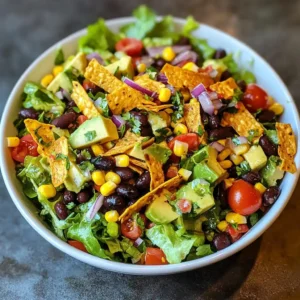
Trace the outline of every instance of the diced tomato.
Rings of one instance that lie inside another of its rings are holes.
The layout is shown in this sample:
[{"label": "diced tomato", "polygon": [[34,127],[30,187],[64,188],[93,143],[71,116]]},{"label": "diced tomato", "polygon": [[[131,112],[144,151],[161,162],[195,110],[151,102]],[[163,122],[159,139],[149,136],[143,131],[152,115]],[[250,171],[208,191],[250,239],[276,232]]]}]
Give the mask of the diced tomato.
[{"label": "diced tomato", "polygon": [[267,106],[268,100],[268,96],[266,92],[256,84],[249,84],[245,92],[242,100],[245,105],[248,109],[249,111],[254,112],[255,112],[260,109],[265,109]]},{"label": "diced tomato", "polygon": [[117,51],[121,51],[126,53],[127,55],[132,56],[140,56],[143,48],[143,44],[141,41],[134,38],[124,38],[122,39],[116,43],[115,47]]},{"label": "diced tomato", "polygon": [[38,145],[33,139],[31,135],[32,134],[28,134],[26,135],[20,139],[20,144],[16,147],[13,148],[11,153],[12,157],[15,161],[23,163],[25,158],[28,155],[37,157],[39,154],[37,150]]},{"label": "diced tomato", "polygon": [[78,116],[77,121],[78,124],[80,125],[86,121],[87,120],[89,119],[85,116],[83,115],[79,115],[81,116]]},{"label": "diced tomato", "polygon": [[94,189],[98,192],[100,192],[100,186],[95,184],[94,185]]},{"label": "diced tomato", "polygon": [[137,223],[137,222],[131,219],[128,219],[128,220],[121,224],[121,231],[122,235],[132,240],[136,240],[138,238],[142,235],[142,230],[138,224]]},{"label": "diced tomato", "polygon": [[190,213],[192,208],[192,206],[191,201],[190,201],[186,199],[180,199],[177,203],[178,208],[180,209],[182,213]]},{"label": "diced tomato", "polygon": [[82,252],[86,252],[88,253],[85,246],[82,242],[74,240],[68,240],[68,244],[78,249],[79,250],[84,251]]},{"label": "diced tomato", "polygon": [[83,84],[82,84],[84,89],[87,91],[89,91],[93,92],[99,90],[99,87],[87,79],[84,79]]},{"label": "diced tomato", "polygon": [[148,247],[146,248],[145,263],[147,265],[159,265],[168,264],[166,257],[163,251],[159,248]]},{"label": "diced tomato", "polygon": [[227,231],[231,238],[232,242],[235,242],[241,238],[244,232],[245,233],[249,231],[249,230],[248,226],[245,224],[240,224],[242,225],[238,225],[236,229],[231,225],[228,225],[227,230]]},{"label": "diced tomato", "polygon": [[172,178],[176,176],[177,176],[178,172],[178,168],[175,166],[170,166],[167,171],[166,176],[168,178]]},{"label": "diced tomato", "polygon": [[183,134],[179,135],[174,138],[168,143],[168,147],[172,150],[173,150],[174,146],[176,140],[187,143],[189,147],[189,151],[193,151],[198,150],[199,146],[199,136],[195,133],[186,133],[188,134]]}]

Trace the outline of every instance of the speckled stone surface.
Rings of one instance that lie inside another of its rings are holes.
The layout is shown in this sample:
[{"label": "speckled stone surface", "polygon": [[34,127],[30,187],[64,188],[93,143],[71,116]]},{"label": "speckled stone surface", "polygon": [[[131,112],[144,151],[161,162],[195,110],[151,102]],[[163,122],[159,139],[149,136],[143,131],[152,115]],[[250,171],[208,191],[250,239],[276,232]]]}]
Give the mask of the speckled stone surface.
[{"label": "speckled stone surface", "polygon": [[[0,188],[0,299],[73,299],[223,299],[300,299],[300,231],[299,227],[300,205],[299,199],[300,185],[296,190],[286,209],[270,229],[257,241],[235,256],[211,266],[187,273],[161,277],[140,277],[116,274],[91,267],[73,259],[52,247],[31,228],[17,210],[11,200],[1,179]],[[283,79],[292,93],[295,100],[300,106],[300,91],[299,87],[300,73],[299,57],[300,41],[300,1],[265,0],[229,1],[202,0],[168,1],[155,0],[147,2],[161,14],[172,14],[182,17],[192,14],[200,21],[217,27],[239,38],[251,46],[270,62]],[[34,0],[21,1],[11,0],[1,0],[0,6],[0,110],[2,111],[9,93],[19,76],[34,59],[56,41],[96,20],[100,16],[111,18],[128,15],[140,1],[90,0],[56,1]]]}]

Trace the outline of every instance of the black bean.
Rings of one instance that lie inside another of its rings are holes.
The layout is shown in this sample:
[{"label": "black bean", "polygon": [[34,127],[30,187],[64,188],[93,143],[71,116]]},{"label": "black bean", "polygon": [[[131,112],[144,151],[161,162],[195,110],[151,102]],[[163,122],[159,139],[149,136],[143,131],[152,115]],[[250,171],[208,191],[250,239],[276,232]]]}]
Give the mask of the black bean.
[{"label": "black bean", "polygon": [[273,186],[271,187],[270,187],[264,192],[263,197],[263,205],[265,206],[269,206],[273,204],[278,198],[280,194],[280,191],[278,187],[274,186]]},{"label": "black bean", "polygon": [[159,69],[160,69],[165,65],[166,61],[161,58],[160,58],[155,61],[155,65],[154,66],[158,68]]},{"label": "black bean", "polygon": [[54,207],[56,213],[59,219],[64,220],[68,217],[68,211],[66,205],[61,201],[60,201],[56,203]]},{"label": "black bean", "polygon": [[259,182],[261,181],[261,177],[259,173],[254,171],[251,171],[241,176],[242,179],[253,185],[254,185]]},{"label": "black bean", "polygon": [[209,115],[208,124],[209,128],[212,129],[217,129],[220,125],[220,120],[218,116],[216,115],[211,115],[210,117]]},{"label": "black bean", "polygon": [[125,208],[126,204],[122,196],[119,196],[119,195],[115,193],[107,197],[104,197],[104,199],[103,206],[108,209],[113,210],[111,209],[115,209],[117,210]]},{"label": "black bean", "polygon": [[139,194],[138,189],[135,187],[129,184],[121,183],[116,189],[117,194],[123,197],[130,199],[134,199],[138,198]]},{"label": "black bean", "polygon": [[69,125],[75,121],[76,119],[76,113],[74,112],[68,112],[53,120],[52,123],[54,125],[57,127],[64,129],[67,129]]},{"label": "black bean", "polygon": [[113,157],[105,156],[102,157],[100,156],[97,157],[92,159],[91,161],[97,169],[108,171],[110,170],[114,170],[116,166],[115,164],[115,160]]},{"label": "black bean", "polygon": [[274,121],[275,117],[275,113],[273,111],[267,110],[263,110],[257,117],[258,121],[262,123],[269,122],[270,122]]},{"label": "black bean", "polygon": [[259,143],[259,144],[262,148],[264,152],[267,156],[277,155],[277,149],[276,145],[272,142],[270,140],[266,135],[264,135],[260,138]]},{"label": "black bean", "polygon": [[237,84],[243,93],[244,92],[245,92],[247,87],[247,83],[243,80],[239,80],[238,79]]},{"label": "black bean", "polygon": [[221,49],[217,49],[214,55],[215,60],[216,59],[219,59],[224,58],[227,54],[225,50],[220,48]]},{"label": "black bean", "polygon": [[223,183],[219,183],[214,190],[214,198],[219,201],[220,201],[222,209],[223,208],[227,208],[228,206],[228,200],[227,193],[225,189],[225,187]]},{"label": "black bean", "polygon": [[148,126],[141,126],[140,131],[140,135],[143,136],[152,136],[153,134],[151,126],[150,125]]},{"label": "black bean", "polygon": [[80,203],[84,203],[88,202],[90,198],[90,193],[86,190],[84,190],[80,192],[77,195],[77,201]]},{"label": "black bean", "polygon": [[190,41],[189,38],[182,36],[180,38],[176,43],[176,45],[190,45]]},{"label": "black bean", "polygon": [[220,140],[218,139],[223,139],[231,137],[233,137],[235,133],[231,127],[222,127],[220,128],[211,130],[209,133],[209,140],[211,141]]},{"label": "black bean", "polygon": [[202,124],[204,124],[204,126],[208,124],[209,122],[209,115],[204,112],[202,108],[200,112],[201,116]]},{"label": "black bean", "polygon": [[231,77],[232,77],[232,74],[227,70],[223,72],[221,76],[221,80],[219,81],[223,81],[226,80]]},{"label": "black bean", "polygon": [[38,119],[39,115],[39,113],[35,110],[32,108],[22,108],[19,113],[19,116],[24,119],[30,118],[31,119]]},{"label": "black bean", "polygon": [[229,172],[229,177],[234,178],[238,177],[237,176],[237,172],[236,167],[237,166],[233,165],[231,167],[227,169],[228,174]]},{"label": "black bean", "polygon": [[76,198],[76,193],[66,190],[65,189],[63,196],[63,202],[66,204],[68,204],[72,202],[75,202]]},{"label": "black bean", "polygon": [[116,173],[120,176],[122,180],[126,181],[132,179],[134,176],[135,175],[133,170],[132,170],[128,167],[117,167],[115,170]]},{"label": "black bean", "polygon": [[149,125],[148,120],[147,114],[140,112],[132,111],[130,114],[137,120],[141,123],[142,126],[146,126]]},{"label": "black bean", "polygon": [[224,232],[220,233],[215,234],[212,243],[212,247],[216,250],[218,251],[228,247],[231,243],[230,238],[228,234]]},{"label": "black bean", "polygon": [[136,187],[140,190],[148,190],[150,187],[150,183],[151,179],[150,174],[148,171],[145,171],[145,172],[141,174],[138,178],[136,182]]}]

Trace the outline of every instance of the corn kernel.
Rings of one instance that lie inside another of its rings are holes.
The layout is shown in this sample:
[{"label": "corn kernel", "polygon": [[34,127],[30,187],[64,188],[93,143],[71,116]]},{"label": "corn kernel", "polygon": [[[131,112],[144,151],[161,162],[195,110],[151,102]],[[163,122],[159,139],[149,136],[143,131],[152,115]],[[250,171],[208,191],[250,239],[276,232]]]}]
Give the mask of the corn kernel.
[{"label": "corn kernel", "polygon": [[169,114],[165,111],[161,111],[157,113],[159,114],[159,116],[165,121],[166,121],[168,127],[171,123],[171,118]]},{"label": "corn kernel", "polygon": [[236,165],[238,165],[245,160],[244,159],[243,157],[239,155],[231,154],[230,157],[231,161]]},{"label": "corn kernel", "polygon": [[189,62],[187,63],[181,68],[195,72],[198,72],[199,68],[196,64],[192,62]]},{"label": "corn kernel", "polygon": [[103,146],[98,144],[95,144],[91,146],[91,148],[95,156],[97,156],[101,155],[105,152]]},{"label": "corn kernel", "polygon": [[144,73],[145,72],[147,68],[146,64],[142,63],[139,63],[137,66],[137,71],[140,73]]},{"label": "corn kernel", "polygon": [[222,145],[225,146],[226,144],[226,139],[221,139],[223,140],[218,140],[217,142]]},{"label": "corn kernel", "polygon": [[159,94],[158,99],[162,102],[167,102],[169,101],[171,96],[171,92],[170,89],[166,88],[161,88],[159,92]]},{"label": "corn kernel", "polygon": [[275,103],[271,105],[268,109],[274,112],[276,116],[277,115],[281,115],[283,113],[284,109],[282,105],[278,103]]},{"label": "corn kernel", "polygon": [[231,149],[227,148],[226,148],[221,152],[219,153],[217,157],[218,161],[224,161],[231,153]]},{"label": "corn kernel", "polygon": [[116,164],[117,167],[128,167],[130,162],[129,160],[129,156],[125,154],[123,154],[121,155],[115,156]]},{"label": "corn kernel", "polygon": [[41,81],[41,85],[46,88],[52,81],[54,78],[55,77],[51,74],[48,74],[44,76]]},{"label": "corn kernel", "polygon": [[173,47],[168,47],[164,48],[164,49],[162,53],[162,58],[166,61],[170,62],[171,61],[175,58],[176,54],[172,48]]},{"label": "corn kernel", "polygon": [[224,220],[222,221],[217,224],[217,228],[222,232],[225,232],[228,226],[228,222]]},{"label": "corn kernel", "polygon": [[225,190],[226,190],[232,186],[234,181],[236,180],[233,178],[226,178],[228,179],[224,179],[224,186]]},{"label": "corn kernel", "polygon": [[112,210],[105,213],[105,218],[107,222],[117,222],[119,217],[119,213],[115,210]]},{"label": "corn kernel", "polygon": [[63,66],[59,65],[57,66],[55,66],[52,71],[52,72],[54,76],[55,77],[62,72],[63,72],[64,69]]},{"label": "corn kernel", "polygon": [[262,195],[266,190],[267,188],[262,184],[259,182],[254,185],[255,189],[257,189]]},{"label": "corn kernel", "polygon": [[188,144],[183,142],[181,142],[177,140],[175,142],[173,151],[175,155],[181,157],[186,156],[186,155],[188,151]]},{"label": "corn kernel", "polygon": [[109,172],[107,172],[105,176],[105,180],[107,181],[111,181],[115,183],[116,184],[120,184],[121,180],[120,176],[116,173],[111,171]]},{"label": "corn kernel", "polygon": [[92,179],[95,184],[99,186],[102,186],[105,182],[105,175],[104,171],[97,170],[92,173]]},{"label": "corn kernel", "polygon": [[208,218],[206,216],[202,215],[201,214],[200,219],[199,217],[200,222],[204,222],[208,220]]},{"label": "corn kernel", "polygon": [[108,150],[114,147],[115,144],[111,141],[109,142],[107,142],[103,144],[103,147],[107,150]]},{"label": "corn kernel", "polygon": [[17,137],[7,137],[7,146],[10,147],[17,147],[20,143],[20,139]]},{"label": "corn kernel", "polygon": [[189,177],[191,176],[192,172],[186,169],[182,168],[178,171],[178,175],[179,173],[183,178],[185,181],[188,181]]},{"label": "corn kernel", "polygon": [[114,182],[110,181],[109,181],[105,183],[100,187],[100,193],[104,196],[108,196],[112,194],[115,190],[117,186]]},{"label": "corn kernel", "polygon": [[191,95],[188,89],[185,89],[181,91],[181,93],[183,97],[184,102],[186,102],[191,99]]},{"label": "corn kernel", "polygon": [[55,187],[51,184],[45,184],[47,185],[42,185],[39,187],[38,188],[39,193],[44,197],[48,199],[48,198],[52,198],[55,197],[56,193],[56,191]]},{"label": "corn kernel", "polygon": [[174,129],[174,134],[178,135],[183,134],[189,133],[188,132],[187,126],[181,123],[180,123],[176,125]]},{"label": "corn kernel", "polygon": [[229,160],[225,160],[223,161],[222,161],[219,163],[222,168],[224,169],[228,169],[232,166],[232,162]]},{"label": "corn kernel", "polygon": [[200,102],[196,99],[196,98],[192,98],[190,101],[191,104],[195,104]]},{"label": "corn kernel", "polygon": [[226,221],[229,223],[234,224],[247,224],[247,218],[244,216],[237,213],[232,212],[228,212],[230,213],[227,213],[226,217]]},{"label": "corn kernel", "polygon": [[250,149],[250,145],[248,144],[242,144],[237,146],[236,146],[233,150],[236,155],[242,155],[246,153]]}]

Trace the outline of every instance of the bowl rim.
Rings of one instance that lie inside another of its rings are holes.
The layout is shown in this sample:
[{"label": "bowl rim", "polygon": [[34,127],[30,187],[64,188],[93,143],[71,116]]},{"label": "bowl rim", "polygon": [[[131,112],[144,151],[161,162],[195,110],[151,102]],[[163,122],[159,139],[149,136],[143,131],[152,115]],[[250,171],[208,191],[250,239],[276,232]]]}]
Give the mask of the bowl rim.
[{"label": "bowl rim", "polygon": [[[1,170],[5,185],[14,203],[22,215],[35,231],[37,232],[52,245],[63,252],[81,261],[93,266],[107,270],[126,274],[139,275],[163,275],[177,273],[192,270],[212,264],[224,259],[236,253],[249,245],[262,235],[273,223],[278,217],[288,202],[296,186],[299,175],[299,169],[295,173],[289,186],[290,190],[286,198],[280,203],[276,202],[264,218],[262,218],[257,226],[256,230],[251,230],[241,239],[227,248],[205,257],[190,261],[167,265],[151,266],[136,265],[124,263],[109,261],[78,250],[60,239],[49,229],[40,222],[35,222],[28,207],[22,203],[17,194],[17,189],[10,181],[9,174],[11,172],[4,155],[0,155],[0,160]],[[11,121],[8,113],[10,106],[14,103],[16,96],[15,96],[26,77],[30,74],[35,67],[37,63],[43,59],[59,46],[78,38],[86,32],[86,29],[81,29],[54,44],[34,60],[24,72],[15,85],[11,92],[2,114],[0,133],[0,148],[2,152],[7,148],[5,136],[5,124]],[[211,26],[205,24],[199,23],[201,27],[208,29],[222,35],[227,39],[233,39],[236,44],[241,48],[246,49],[248,53],[254,57],[261,59],[261,63],[270,69],[280,84],[287,100],[291,102],[295,123],[298,135],[300,131],[300,126],[298,110],[292,97],[285,84],[273,68],[257,53],[247,45],[236,38],[223,31]],[[107,26],[122,25],[135,20],[131,17],[124,17],[106,20]],[[185,20],[181,18],[174,17],[174,24],[183,25]],[[297,148],[299,149],[300,142],[298,137]],[[299,167],[300,156],[296,163]]]}]

